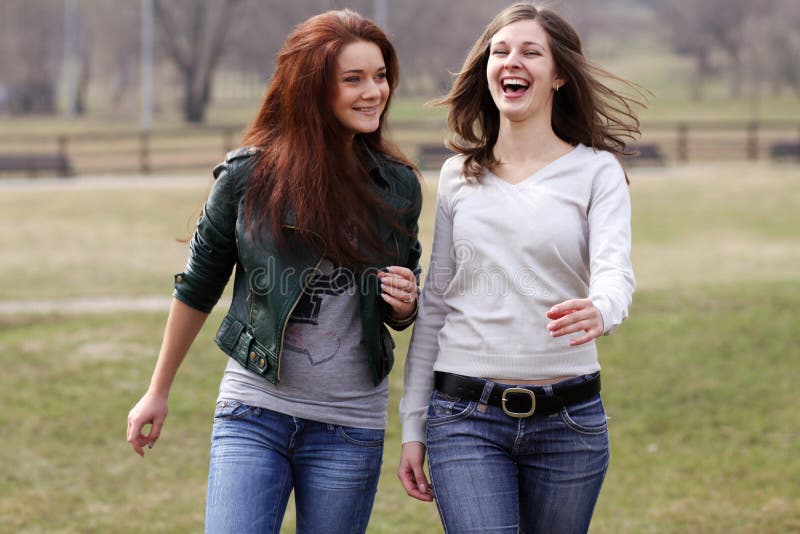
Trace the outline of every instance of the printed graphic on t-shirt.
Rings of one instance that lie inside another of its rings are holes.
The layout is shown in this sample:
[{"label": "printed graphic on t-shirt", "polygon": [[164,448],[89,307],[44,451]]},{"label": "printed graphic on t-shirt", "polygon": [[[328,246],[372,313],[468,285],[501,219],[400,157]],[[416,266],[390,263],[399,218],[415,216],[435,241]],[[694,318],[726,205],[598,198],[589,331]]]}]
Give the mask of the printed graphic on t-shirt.
[{"label": "printed graphic on t-shirt", "polygon": [[341,317],[341,313],[346,311],[346,299],[355,297],[354,289],[356,285],[354,273],[348,269],[337,267],[315,275],[298,302],[289,320],[290,325],[284,339],[284,350],[304,355],[311,366],[315,366],[330,361],[338,354],[342,346],[341,332],[347,332],[344,322],[351,318]]}]

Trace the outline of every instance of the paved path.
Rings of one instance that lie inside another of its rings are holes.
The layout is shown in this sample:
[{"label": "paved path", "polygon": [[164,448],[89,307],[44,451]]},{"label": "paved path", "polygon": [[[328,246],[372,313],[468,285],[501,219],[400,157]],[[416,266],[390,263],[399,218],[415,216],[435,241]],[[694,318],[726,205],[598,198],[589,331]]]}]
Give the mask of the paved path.
[{"label": "paved path", "polygon": [[[49,313],[72,314],[119,312],[130,311],[168,311],[171,303],[171,297],[155,296],[145,297],[91,297],[67,299],[11,301],[0,301],[0,314],[35,313]],[[219,305],[225,307],[229,306],[229,299],[222,298]]]},{"label": "paved path", "polygon": [[212,181],[210,173],[206,174],[199,173],[195,175],[181,176],[147,176],[143,175],[121,176],[100,176],[61,178],[50,177],[38,178],[6,178],[0,179],[0,189],[27,190],[123,190],[132,189],[182,189],[210,185]]},{"label": "paved path", "polygon": [[[75,177],[67,178],[48,177],[26,178],[0,178],[0,191],[7,189],[28,191],[45,190],[116,190],[139,189],[181,189],[211,186],[212,178],[210,173],[199,173],[191,175],[135,175]],[[426,182],[431,182],[435,184],[438,180],[438,171],[424,171],[423,175]]]}]

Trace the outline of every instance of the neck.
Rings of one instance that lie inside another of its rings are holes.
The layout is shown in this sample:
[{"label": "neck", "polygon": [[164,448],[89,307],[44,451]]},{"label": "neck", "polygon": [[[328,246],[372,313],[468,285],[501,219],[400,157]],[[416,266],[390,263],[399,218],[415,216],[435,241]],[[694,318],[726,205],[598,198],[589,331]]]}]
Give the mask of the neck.
[{"label": "neck", "polygon": [[501,116],[498,138],[494,148],[495,157],[502,162],[521,162],[540,159],[556,151],[564,151],[566,143],[554,134],[550,120],[550,114],[543,114],[524,121],[514,121]]}]

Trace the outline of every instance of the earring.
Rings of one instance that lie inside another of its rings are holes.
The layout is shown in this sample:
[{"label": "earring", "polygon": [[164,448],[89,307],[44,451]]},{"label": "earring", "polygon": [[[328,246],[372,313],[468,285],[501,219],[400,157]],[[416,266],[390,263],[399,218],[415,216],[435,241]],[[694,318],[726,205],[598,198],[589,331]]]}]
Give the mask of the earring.
[{"label": "earring", "polygon": [[560,87],[559,83],[558,85],[557,83],[555,87],[555,92],[559,92],[558,91]]}]

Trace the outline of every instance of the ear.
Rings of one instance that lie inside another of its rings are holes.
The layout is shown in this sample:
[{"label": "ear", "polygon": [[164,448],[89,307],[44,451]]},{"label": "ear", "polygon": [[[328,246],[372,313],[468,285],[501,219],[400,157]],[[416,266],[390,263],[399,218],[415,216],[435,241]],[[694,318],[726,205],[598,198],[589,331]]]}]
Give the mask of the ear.
[{"label": "ear", "polygon": [[553,84],[553,90],[561,89],[566,83],[566,78],[559,75],[554,79]]}]

